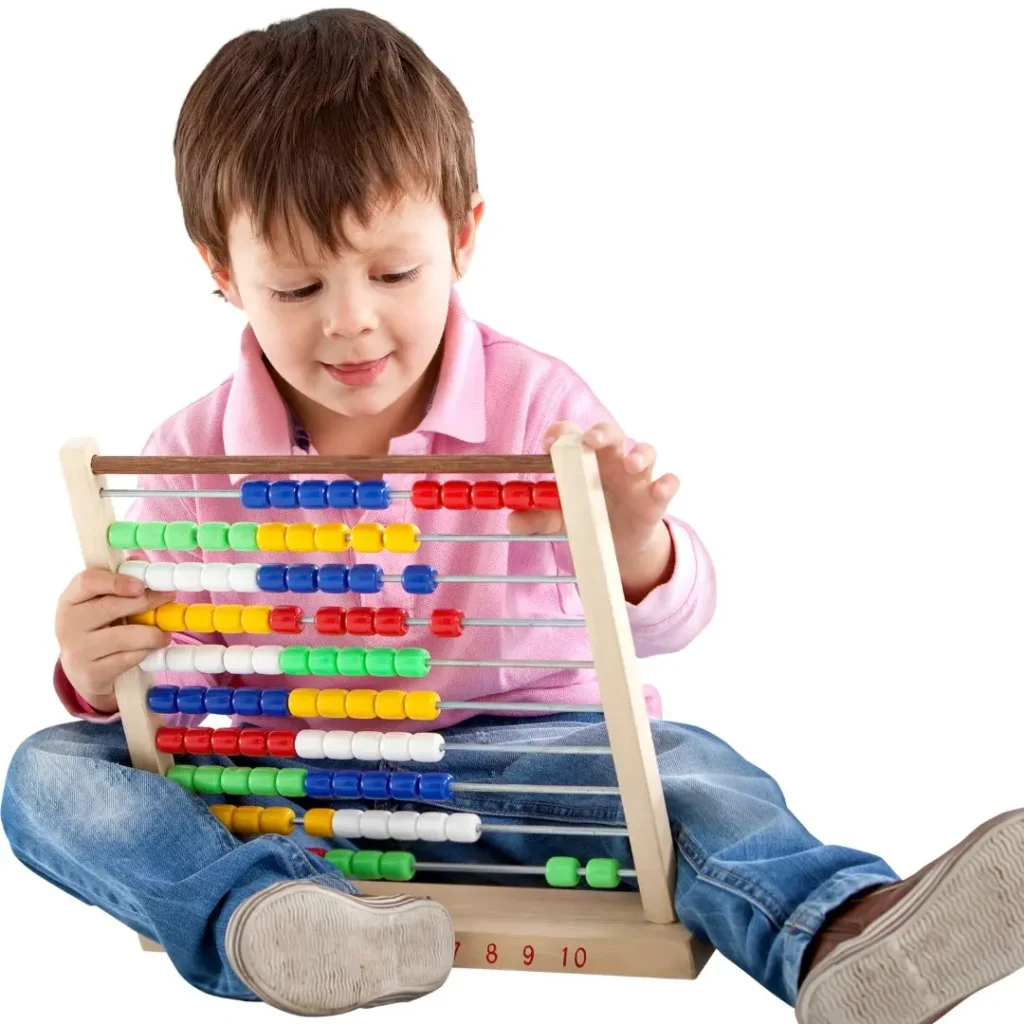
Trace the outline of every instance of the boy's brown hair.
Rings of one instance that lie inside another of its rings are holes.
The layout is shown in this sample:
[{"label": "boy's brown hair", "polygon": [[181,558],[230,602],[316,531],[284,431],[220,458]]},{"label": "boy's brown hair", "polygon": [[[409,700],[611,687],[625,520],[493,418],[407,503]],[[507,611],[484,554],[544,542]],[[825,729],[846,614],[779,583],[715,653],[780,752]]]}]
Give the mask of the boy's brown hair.
[{"label": "boy's brown hair", "polygon": [[365,228],[378,207],[416,190],[439,202],[448,220],[453,263],[457,236],[470,211],[472,194],[478,187],[472,122],[460,94],[413,40],[380,17],[355,9],[324,9],[239,35],[220,49],[192,85],[183,104],[174,136],[175,175],[188,236],[222,266],[229,266],[227,231],[233,213],[250,210],[259,239],[271,246],[276,222],[283,225],[293,254],[299,254],[295,226],[303,221],[317,240],[318,259],[351,247],[341,228],[340,213],[350,209]]}]

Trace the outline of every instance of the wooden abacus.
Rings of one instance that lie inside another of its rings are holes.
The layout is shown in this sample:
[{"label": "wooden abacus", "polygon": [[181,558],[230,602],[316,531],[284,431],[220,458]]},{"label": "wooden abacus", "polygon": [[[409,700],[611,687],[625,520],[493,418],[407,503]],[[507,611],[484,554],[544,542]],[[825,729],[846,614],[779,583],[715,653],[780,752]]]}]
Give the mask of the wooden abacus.
[{"label": "wooden abacus", "polygon": [[[122,554],[107,542],[115,517],[106,475],[161,473],[287,475],[318,473],[364,478],[368,474],[409,473],[438,474],[554,474],[586,623],[629,837],[638,892],[572,888],[544,889],[515,886],[363,881],[358,887],[368,894],[402,893],[431,896],[446,905],[457,929],[455,966],[694,979],[714,950],[691,934],[676,920],[673,904],[676,860],[595,453],[575,433],[557,439],[548,456],[242,457],[102,457],[93,439],[70,440],[61,450],[61,461],[85,566],[123,570]],[[114,687],[133,767],[166,775],[174,764],[173,755],[157,748],[158,716],[148,703],[153,677],[140,668],[124,673]],[[140,936],[144,949],[163,948]]]}]

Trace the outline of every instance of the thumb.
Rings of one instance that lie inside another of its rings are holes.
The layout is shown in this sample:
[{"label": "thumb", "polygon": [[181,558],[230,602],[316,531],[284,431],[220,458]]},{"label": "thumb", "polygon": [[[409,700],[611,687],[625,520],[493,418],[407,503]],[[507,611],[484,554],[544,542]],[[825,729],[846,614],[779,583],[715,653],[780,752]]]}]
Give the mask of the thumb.
[{"label": "thumb", "polygon": [[519,535],[550,534],[560,533],[564,528],[564,522],[560,510],[536,509],[512,511],[508,516],[506,521],[509,533]]}]

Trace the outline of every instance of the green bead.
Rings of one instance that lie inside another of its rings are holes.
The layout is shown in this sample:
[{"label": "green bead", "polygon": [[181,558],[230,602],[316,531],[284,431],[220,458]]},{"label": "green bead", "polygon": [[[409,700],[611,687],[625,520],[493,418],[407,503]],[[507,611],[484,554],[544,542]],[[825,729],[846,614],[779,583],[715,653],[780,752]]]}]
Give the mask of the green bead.
[{"label": "green bead", "polygon": [[310,675],[310,648],[306,646],[285,646],[281,652],[280,661],[281,673],[293,675]]},{"label": "green bead", "polygon": [[414,647],[400,649],[395,652],[395,674],[402,677],[413,678],[421,678],[427,676],[430,670],[430,653],[427,649]]},{"label": "green bead", "polygon": [[351,867],[351,863],[356,851],[349,848],[329,849],[324,858],[347,877],[352,877]]},{"label": "green bead", "polygon": [[354,855],[351,862],[351,871],[354,877],[364,880],[378,880],[383,877],[380,868],[383,855],[382,851],[366,850],[359,850]]},{"label": "green bead", "polygon": [[193,778],[198,766],[184,764],[175,765],[169,768],[165,777],[177,783],[187,790],[194,791]]},{"label": "green bead", "polygon": [[366,676],[366,649],[351,647],[340,649],[337,658],[337,673],[344,676]]},{"label": "green bead", "polygon": [[334,647],[321,647],[312,649],[309,658],[309,674],[324,676],[333,676],[337,674],[338,649]]},{"label": "green bead", "polygon": [[285,768],[279,770],[276,781],[276,791],[279,795],[289,797],[306,797],[305,781],[308,769],[298,768]]},{"label": "green bead", "polygon": [[591,888],[612,889],[617,888],[620,882],[619,872],[620,868],[620,862],[612,858],[593,858],[586,863],[586,882]]},{"label": "green bead", "polygon": [[397,651],[393,649],[385,648],[373,648],[366,651],[365,667],[368,675],[380,677],[392,677],[397,675],[395,665]]},{"label": "green bead", "polygon": [[229,525],[225,522],[205,522],[199,525],[197,532],[197,541],[199,548],[204,550],[221,551],[229,549],[228,541]]},{"label": "green bead", "polygon": [[224,767],[216,765],[197,766],[193,781],[193,787],[197,793],[223,793],[221,782]]},{"label": "green bead", "polygon": [[165,530],[164,539],[167,549],[185,551],[194,550],[197,545],[198,525],[191,522],[177,521],[168,523]]},{"label": "green bead", "polygon": [[137,539],[138,523],[129,521],[117,521],[110,524],[107,533],[107,544],[113,549],[131,549],[137,547]]},{"label": "green bead", "polygon": [[252,769],[249,778],[250,793],[254,795],[273,796],[278,795],[276,784],[276,779],[279,769],[271,767],[259,767]]},{"label": "green bead", "polygon": [[221,779],[222,790],[225,794],[236,795],[248,795],[250,791],[248,779],[251,772],[251,767],[229,767],[224,769]]},{"label": "green bead", "polygon": [[409,881],[414,878],[416,864],[414,854],[403,851],[391,851],[383,853],[380,863],[380,871],[385,879],[395,881]]},{"label": "green bead", "polygon": [[137,547],[147,550],[165,550],[167,546],[165,540],[166,522],[142,522],[138,524],[136,539]]},{"label": "green bead", "polygon": [[232,550],[241,551],[254,551],[258,550],[256,539],[257,535],[258,524],[247,522],[239,522],[231,525],[228,531],[228,544]]},{"label": "green bead", "polygon": [[576,858],[564,856],[556,856],[548,859],[545,872],[546,880],[550,886],[568,888],[577,886],[580,880],[579,871],[581,864]]}]

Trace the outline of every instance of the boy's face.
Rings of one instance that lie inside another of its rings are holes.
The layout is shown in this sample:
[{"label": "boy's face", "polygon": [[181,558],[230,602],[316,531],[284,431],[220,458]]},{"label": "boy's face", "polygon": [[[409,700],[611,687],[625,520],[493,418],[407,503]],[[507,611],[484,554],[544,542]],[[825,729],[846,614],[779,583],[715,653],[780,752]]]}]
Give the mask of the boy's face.
[{"label": "boy's face", "polygon": [[275,232],[275,245],[269,249],[255,237],[248,213],[236,215],[229,226],[230,269],[211,266],[215,279],[229,301],[245,312],[262,349],[279,376],[301,397],[346,417],[364,417],[383,412],[409,391],[423,377],[441,341],[447,317],[451,284],[467,270],[483,205],[478,196],[457,239],[456,259],[459,272],[453,266],[446,218],[440,205],[406,196],[390,209],[380,211],[365,230],[348,210],[342,225],[355,250],[318,263],[313,235],[304,224],[298,231],[303,258],[290,255],[283,231]]}]

